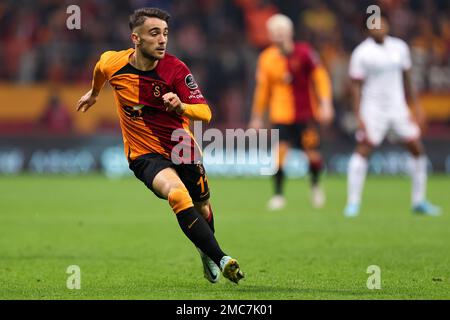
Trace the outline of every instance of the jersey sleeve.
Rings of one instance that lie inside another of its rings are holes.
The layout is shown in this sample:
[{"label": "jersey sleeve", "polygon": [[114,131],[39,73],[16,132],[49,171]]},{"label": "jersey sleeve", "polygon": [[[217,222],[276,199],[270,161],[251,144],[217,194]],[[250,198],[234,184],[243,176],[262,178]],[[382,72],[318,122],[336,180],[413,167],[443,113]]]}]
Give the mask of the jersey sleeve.
[{"label": "jersey sleeve", "polygon": [[349,75],[351,79],[359,80],[363,80],[366,78],[367,72],[362,59],[361,51],[357,49],[352,53],[350,60],[349,69]]},{"label": "jersey sleeve", "polygon": [[103,53],[100,57],[99,61],[96,63],[93,74],[92,87],[94,89],[98,92],[101,90],[104,84],[108,79],[107,77],[106,66],[106,61],[111,54],[111,53],[112,52],[108,51]]},{"label": "jersey sleeve", "polygon": [[175,92],[183,103],[190,104],[208,104],[202,93],[191,72],[185,64],[181,62],[178,67],[176,73],[173,84],[174,86]]},{"label": "jersey sleeve", "polygon": [[317,92],[318,98],[328,100],[332,99],[332,87],[331,80],[329,74],[323,65],[318,65],[314,70],[312,74],[313,83],[314,83]]}]

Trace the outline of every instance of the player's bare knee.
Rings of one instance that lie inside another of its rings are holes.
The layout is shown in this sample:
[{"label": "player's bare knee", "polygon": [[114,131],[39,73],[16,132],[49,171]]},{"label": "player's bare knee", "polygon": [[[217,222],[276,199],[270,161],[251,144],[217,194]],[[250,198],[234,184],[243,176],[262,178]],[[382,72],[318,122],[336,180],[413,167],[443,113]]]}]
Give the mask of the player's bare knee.
[{"label": "player's bare knee", "polygon": [[191,207],[193,207],[193,202],[191,197],[190,196],[188,191],[184,185],[180,185],[178,184],[172,186],[168,193],[168,200],[169,204],[174,212],[176,214]]},{"label": "player's bare knee", "polygon": [[206,219],[210,216],[210,205],[209,200],[204,200],[206,201],[196,202],[195,201],[194,206],[197,211]]},{"label": "player's bare knee", "polygon": [[414,157],[419,157],[423,155],[424,155],[424,151],[422,149],[418,148],[419,149],[410,150],[411,155]]},{"label": "player's bare knee", "polygon": [[169,180],[161,180],[160,178],[160,180],[156,182],[154,180],[153,184],[153,188],[158,194],[167,199],[170,192],[177,187],[180,188],[184,187],[183,185],[173,181]]},{"label": "player's bare knee", "polygon": [[425,151],[423,145],[420,140],[419,142],[416,140],[406,144],[407,148],[411,154],[412,156],[417,157],[424,155]]},{"label": "player's bare knee", "polygon": [[359,143],[356,148],[356,152],[360,155],[365,158],[368,158],[372,152],[373,148],[372,146],[366,143]]}]

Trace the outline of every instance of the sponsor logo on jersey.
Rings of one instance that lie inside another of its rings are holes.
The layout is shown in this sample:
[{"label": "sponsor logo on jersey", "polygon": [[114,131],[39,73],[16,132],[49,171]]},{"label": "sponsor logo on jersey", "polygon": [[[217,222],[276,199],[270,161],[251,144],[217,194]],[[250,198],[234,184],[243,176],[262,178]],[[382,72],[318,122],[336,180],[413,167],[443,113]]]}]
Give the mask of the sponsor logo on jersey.
[{"label": "sponsor logo on jersey", "polygon": [[197,90],[191,90],[188,99],[202,99],[204,98],[202,94],[199,89],[195,89]]},{"label": "sponsor logo on jersey", "polygon": [[134,106],[123,106],[123,110],[126,115],[131,119],[129,120],[135,121],[142,118],[144,109],[142,109],[146,106],[142,105],[138,105]]}]

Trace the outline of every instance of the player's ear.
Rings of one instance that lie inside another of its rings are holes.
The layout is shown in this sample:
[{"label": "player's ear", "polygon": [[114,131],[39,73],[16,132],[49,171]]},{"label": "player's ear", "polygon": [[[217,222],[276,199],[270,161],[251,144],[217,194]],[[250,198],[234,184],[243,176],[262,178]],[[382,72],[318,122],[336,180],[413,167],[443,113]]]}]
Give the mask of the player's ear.
[{"label": "player's ear", "polygon": [[133,32],[131,35],[131,38],[133,42],[133,44],[138,45],[142,42],[141,41],[139,35],[137,33]]}]

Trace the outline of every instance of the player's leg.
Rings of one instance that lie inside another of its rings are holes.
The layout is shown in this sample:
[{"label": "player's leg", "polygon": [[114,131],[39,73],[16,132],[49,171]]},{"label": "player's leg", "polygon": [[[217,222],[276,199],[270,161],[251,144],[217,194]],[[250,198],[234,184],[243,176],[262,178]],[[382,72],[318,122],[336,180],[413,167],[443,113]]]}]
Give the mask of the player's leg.
[{"label": "player's leg", "polygon": [[283,168],[285,160],[291,146],[292,134],[292,125],[276,124],[272,128],[279,130],[279,136],[278,151],[276,160],[277,172],[272,176],[274,189],[274,193],[267,205],[268,209],[273,211],[282,209],[286,204],[286,200],[284,196],[285,173]]},{"label": "player's leg", "polygon": [[319,149],[320,147],[320,137],[317,125],[314,123],[310,123],[306,125],[299,128],[300,132],[301,140],[301,147],[304,151],[308,159],[309,165],[309,170],[311,189],[311,199],[312,205],[316,208],[321,208],[325,203],[325,194],[323,190],[320,185],[320,176],[322,172],[323,168],[323,158],[321,153]]},{"label": "player's leg", "polygon": [[[198,248],[199,253],[202,261],[204,274],[205,278],[212,283],[218,282],[221,269],[225,277],[236,283],[244,276],[240,269],[239,264],[236,260],[228,256],[223,257],[219,266],[211,259],[200,249]],[[214,220],[210,202],[209,200],[206,200],[198,202],[193,202],[196,209],[202,216],[205,219],[213,233],[215,232],[214,225]]]},{"label": "player's leg", "polygon": [[320,177],[323,167],[322,162],[323,162],[321,153],[317,150],[305,150],[305,153],[308,159],[309,165],[309,169],[311,189],[311,202],[314,208],[322,208],[325,204],[326,198],[325,193],[322,188],[320,184]]},{"label": "player's leg", "polygon": [[283,168],[284,162],[290,148],[290,143],[286,140],[281,140],[281,134],[280,137],[280,141],[278,146],[277,165],[278,168],[277,171],[273,177],[274,189],[274,193],[267,205],[269,210],[279,210],[285,207],[286,201],[284,195],[285,174]]},{"label": "player's leg", "polygon": [[214,218],[212,208],[209,199],[206,200],[198,202],[194,202],[194,206],[195,208],[202,216],[205,219],[213,233],[215,232],[214,223]]},{"label": "player's leg", "polygon": [[175,170],[183,183],[186,187],[193,201],[194,207],[202,216],[208,224],[212,232],[215,233],[213,211],[209,199],[210,195],[209,184],[207,176],[203,165],[201,163],[197,164],[186,164],[175,166]]},{"label": "player's leg", "polygon": [[361,116],[364,123],[364,127],[357,131],[356,135],[357,145],[355,150],[350,158],[347,175],[347,203],[343,214],[348,217],[356,217],[359,213],[363,190],[368,168],[368,160],[373,149],[382,142],[388,129],[389,122],[386,118],[376,113],[366,109],[366,111]]},{"label": "player's leg", "polygon": [[192,199],[188,191],[175,170],[172,168],[166,168],[158,173],[154,178],[152,184],[153,190],[163,198],[168,200],[169,204],[176,215],[179,225],[187,237],[193,242],[195,246],[199,248],[206,254],[218,265],[221,259],[226,255],[221,249],[214,236],[214,235],[205,219],[195,210]]},{"label": "player's leg", "polygon": [[[170,205],[175,213],[180,226],[183,231],[190,240],[203,252],[215,262],[211,263],[220,265],[221,261],[227,261],[230,259],[220,248],[209,225],[200,213],[199,214],[195,208],[190,194],[171,161],[158,154],[148,154],[139,157],[130,163],[130,169],[134,172],[135,176],[139,179],[156,195],[162,199],[168,200]],[[209,190],[205,175],[200,175],[202,179],[198,181],[206,182],[198,185],[203,191],[195,200],[199,202],[204,198],[205,200],[209,198]],[[196,186],[197,177],[193,177],[193,182],[187,178],[188,187]],[[203,166],[199,167],[203,169]]]},{"label": "player's leg", "polygon": [[347,217],[353,217],[359,214],[359,210],[365,181],[367,173],[368,165],[368,159],[371,153],[373,148],[371,144],[366,141],[363,141],[358,143],[355,150],[350,159],[348,167],[347,178],[347,204],[344,213]]},{"label": "player's leg", "polygon": [[[203,267],[204,277],[212,283],[218,282],[220,275],[220,269],[213,260],[208,257],[203,251],[198,248],[199,253],[202,261]],[[194,202],[194,207],[202,216],[208,224],[210,228],[213,233],[215,232],[214,223],[213,213],[211,207],[210,201],[208,200],[198,202]]]},{"label": "player's leg", "polygon": [[409,151],[412,157],[410,171],[412,180],[412,184],[411,199],[413,208],[419,208],[421,204],[425,202],[426,187],[427,175],[427,161],[422,143],[418,139],[414,139],[416,140],[406,142],[405,145]]},{"label": "player's leg", "polygon": [[[175,170],[186,187],[193,202],[195,209],[200,215],[203,221],[208,227],[212,235],[215,232],[213,214],[209,198],[210,197],[209,184],[204,167],[201,163],[198,164],[185,164],[175,166]],[[224,254],[219,261],[201,247],[197,246],[202,260],[205,279],[213,283],[217,282],[221,271],[224,276],[237,284],[244,276],[236,259]]]},{"label": "player's leg", "polygon": [[399,117],[395,123],[395,130],[398,135],[403,138],[405,146],[412,156],[410,171],[412,181],[411,196],[412,208],[413,212],[428,215],[440,215],[440,208],[436,207],[426,200],[427,174],[427,159],[424,147],[420,137],[420,130],[416,124],[412,122],[409,117]]}]

